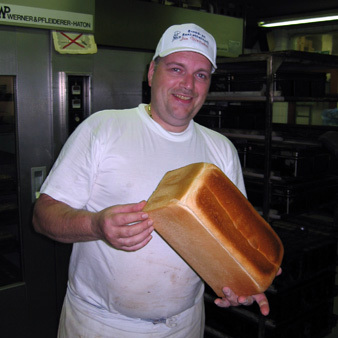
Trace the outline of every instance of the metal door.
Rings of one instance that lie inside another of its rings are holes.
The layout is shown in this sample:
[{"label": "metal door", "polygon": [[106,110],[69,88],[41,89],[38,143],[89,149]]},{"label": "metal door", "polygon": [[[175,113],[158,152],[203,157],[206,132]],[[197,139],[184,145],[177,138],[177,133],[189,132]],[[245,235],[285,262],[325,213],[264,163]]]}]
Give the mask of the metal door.
[{"label": "metal door", "polygon": [[5,338],[26,337],[55,337],[58,319],[57,295],[56,288],[57,274],[54,242],[36,233],[32,228],[31,219],[35,193],[44,178],[44,174],[53,161],[52,150],[52,125],[51,102],[50,40],[49,31],[0,26],[0,201],[0,335]]}]

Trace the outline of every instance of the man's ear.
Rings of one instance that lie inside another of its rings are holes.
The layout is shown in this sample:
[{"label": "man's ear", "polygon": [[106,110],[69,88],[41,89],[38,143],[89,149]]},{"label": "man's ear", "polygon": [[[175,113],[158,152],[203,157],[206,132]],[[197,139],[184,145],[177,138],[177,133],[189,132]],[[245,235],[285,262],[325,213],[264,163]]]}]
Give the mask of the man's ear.
[{"label": "man's ear", "polygon": [[149,66],[148,73],[148,85],[151,87],[153,77],[155,70],[155,62],[153,61],[152,60]]}]

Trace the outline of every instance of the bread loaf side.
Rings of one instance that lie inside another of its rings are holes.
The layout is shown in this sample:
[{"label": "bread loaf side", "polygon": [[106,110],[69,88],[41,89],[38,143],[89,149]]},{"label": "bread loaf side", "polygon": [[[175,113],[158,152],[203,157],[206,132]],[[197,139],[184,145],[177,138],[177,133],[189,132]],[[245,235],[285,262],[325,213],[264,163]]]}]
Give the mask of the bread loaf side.
[{"label": "bread loaf side", "polygon": [[207,163],[195,163],[166,173],[156,189],[149,199],[145,210],[154,221],[154,228],[170,246],[187,262],[214,291],[220,297],[224,296],[221,288],[228,286],[238,295],[244,296],[257,294],[265,291],[271,284],[281,264],[284,251],[283,246],[278,236],[270,226],[257,212],[246,198],[217,166]]}]

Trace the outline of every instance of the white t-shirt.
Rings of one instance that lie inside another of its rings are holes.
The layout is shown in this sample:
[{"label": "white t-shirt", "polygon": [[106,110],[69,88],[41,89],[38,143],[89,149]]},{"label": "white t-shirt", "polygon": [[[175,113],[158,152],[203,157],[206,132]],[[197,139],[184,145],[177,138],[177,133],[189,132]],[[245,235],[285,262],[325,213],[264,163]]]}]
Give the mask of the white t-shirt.
[{"label": "white t-shirt", "polygon": [[[122,110],[106,110],[93,114],[80,125],[66,143],[50,174],[40,191],[75,208],[96,212],[113,205],[137,202],[148,199],[166,172],[196,162],[208,162],[217,165],[237,186],[245,194],[241,169],[236,150],[227,138],[192,121],[183,133],[172,133],[165,130],[147,115],[145,107],[142,103],[137,108]],[[69,287],[72,293],[84,301],[98,308],[107,310],[112,314],[119,313],[125,316],[147,320],[170,317],[193,306],[203,286],[199,276],[153,231],[153,239],[143,248],[132,253],[114,249],[102,241],[83,242],[74,244],[69,271]]]}]

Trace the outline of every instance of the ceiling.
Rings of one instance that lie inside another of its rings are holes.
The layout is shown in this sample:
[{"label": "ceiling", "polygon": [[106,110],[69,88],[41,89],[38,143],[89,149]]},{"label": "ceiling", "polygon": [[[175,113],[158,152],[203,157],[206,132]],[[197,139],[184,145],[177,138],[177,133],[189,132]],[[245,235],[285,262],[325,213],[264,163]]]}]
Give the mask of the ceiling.
[{"label": "ceiling", "polygon": [[265,18],[275,17],[287,15],[294,15],[322,11],[334,10],[338,11],[338,5],[337,0],[140,0],[147,2],[153,2],[162,4],[188,8],[193,9],[209,11],[218,14],[245,18],[250,22],[259,20]]},{"label": "ceiling", "polygon": [[290,16],[325,11],[330,11],[334,10],[338,13],[338,4],[337,0],[209,0],[209,4],[214,4],[217,14],[221,14],[241,17],[245,18],[246,23],[245,42],[246,48],[251,48],[253,44],[259,41],[262,49],[264,50],[264,43],[266,46],[266,34],[267,30],[258,28],[257,22],[263,19],[272,18],[282,16]]},{"label": "ceiling", "polygon": [[206,2],[213,5],[214,9],[220,13],[218,14],[229,14],[224,11],[231,12],[231,10],[238,11],[242,10],[247,16],[252,17],[263,18],[287,15],[300,14],[308,12],[313,12],[325,10],[330,10],[334,9],[338,10],[338,5],[337,0],[207,0]]}]

